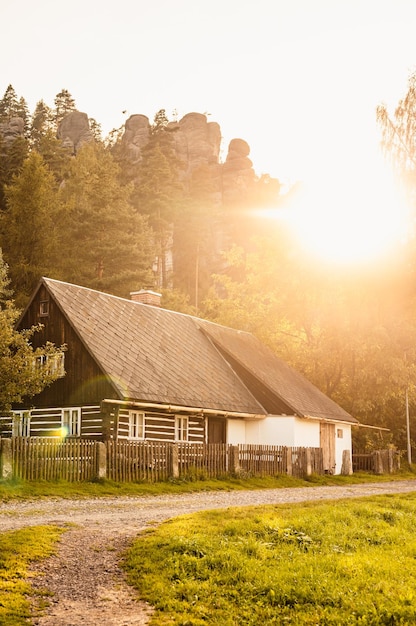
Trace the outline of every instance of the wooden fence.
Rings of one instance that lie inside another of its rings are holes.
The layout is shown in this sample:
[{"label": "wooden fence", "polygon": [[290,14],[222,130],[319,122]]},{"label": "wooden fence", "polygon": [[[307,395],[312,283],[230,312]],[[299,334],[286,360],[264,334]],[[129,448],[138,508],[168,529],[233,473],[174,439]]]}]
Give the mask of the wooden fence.
[{"label": "wooden fence", "polygon": [[106,443],[106,477],[117,482],[154,482],[167,480],[172,472],[169,471],[172,464],[172,451],[171,444],[163,442],[110,441]]},{"label": "wooden fence", "polygon": [[316,448],[273,446],[239,445],[239,460],[240,468],[247,474],[257,476],[274,476],[280,474],[289,474],[297,477],[301,477],[312,474],[323,474],[323,458],[322,449]]},{"label": "wooden fence", "polygon": [[13,465],[13,477],[29,480],[41,479],[48,480],[55,480],[60,479],[72,482],[86,480],[92,480],[97,474],[97,449],[94,441],[77,439],[65,441],[47,438],[29,438],[17,437],[10,440]]},{"label": "wooden fence", "polygon": [[400,468],[400,453],[392,449],[388,449],[386,450],[380,450],[369,453],[364,453],[354,452],[352,456],[353,470],[355,472],[359,471],[370,472],[379,474],[397,472]]},{"label": "wooden fence", "polygon": [[233,447],[227,444],[194,444],[181,442],[177,444],[178,456],[178,472],[179,476],[200,477],[219,478],[225,476],[236,469],[231,467],[230,458],[230,452]]},{"label": "wooden fence", "polygon": [[[55,438],[29,438],[18,437],[10,439],[0,439],[0,478],[18,478],[30,480],[52,480],[61,479],[71,481],[93,480],[99,478],[106,478],[119,482],[155,482],[175,478],[220,478],[229,475],[262,476],[292,475],[298,477],[323,473],[322,449],[318,448],[216,444],[200,444],[144,441],[112,441],[105,443],[81,439],[69,439],[62,441]],[[383,451],[372,457],[379,462],[363,467],[359,456],[353,455],[354,470],[380,471],[382,467],[387,472],[397,469],[392,460],[392,451]]]}]

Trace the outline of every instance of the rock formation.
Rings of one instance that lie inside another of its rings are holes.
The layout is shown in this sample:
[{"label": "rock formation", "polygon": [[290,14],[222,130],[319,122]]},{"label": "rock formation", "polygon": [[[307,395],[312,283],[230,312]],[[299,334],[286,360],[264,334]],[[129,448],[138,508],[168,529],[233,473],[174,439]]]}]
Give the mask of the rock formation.
[{"label": "rock formation", "polygon": [[[255,183],[255,174],[252,162],[248,157],[250,150],[249,144],[242,139],[234,139],[230,142],[225,163],[220,164],[221,130],[219,124],[215,122],[208,122],[206,115],[194,112],[186,114],[179,122],[170,122],[168,128],[172,131],[173,143],[176,156],[181,165],[181,178],[186,181],[198,167],[205,166],[211,168],[211,178],[214,183],[214,193],[223,200],[235,201]],[[125,129],[122,139],[122,149],[125,156],[133,165],[138,164],[142,157],[142,152],[149,139],[150,125],[149,119],[145,116],[136,114],[131,116],[126,122]]]},{"label": "rock formation", "polygon": [[4,123],[0,123],[0,134],[4,142],[6,148],[12,144],[14,140],[20,137],[24,137],[24,120],[19,117],[12,117],[9,121]]},{"label": "rock formation", "polygon": [[123,152],[128,160],[133,164],[139,163],[142,157],[142,151],[149,140],[150,130],[150,125],[149,118],[144,115],[136,114],[129,117],[126,122],[123,136],[121,142]]},{"label": "rock formation", "polygon": [[255,175],[252,162],[248,157],[250,153],[250,148],[247,142],[242,139],[231,139],[228,149],[226,160],[222,167],[223,193],[223,198],[224,202],[238,200],[241,195],[247,193],[252,187],[255,181]]},{"label": "rock formation", "polygon": [[62,120],[59,125],[57,135],[58,139],[61,139],[64,146],[68,148],[74,155],[78,151],[82,144],[89,142],[93,140],[93,135],[91,131],[87,114],[78,111],[74,111],[67,114]]},{"label": "rock formation", "polygon": [[205,114],[195,113],[189,113],[178,122],[171,123],[169,126],[173,131],[174,144],[177,158],[185,165],[185,175],[189,175],[194,169],[202,165],[217,165],[219,158],[221,139],[221,131],[219,125],[214,122],[208,122]]}]

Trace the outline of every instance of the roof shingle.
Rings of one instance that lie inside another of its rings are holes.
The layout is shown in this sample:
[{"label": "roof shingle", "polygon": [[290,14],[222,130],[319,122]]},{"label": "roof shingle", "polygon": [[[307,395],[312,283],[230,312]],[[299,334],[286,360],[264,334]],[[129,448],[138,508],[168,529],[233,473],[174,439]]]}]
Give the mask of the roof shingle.
[{"label": "roof shingle", "polygon": [[[355,419],[303,377],[282,361],[252,335],[187,315],[151,306],[60,281],[44,278],[43,282],[89,352],[101,368],[112,380],[121,398],[125,399],[257,415],[267,413],[230,365],[233,358],[300,416],[318,417],[356,423]],[[232,358],[228,362],[226,355]]]}]

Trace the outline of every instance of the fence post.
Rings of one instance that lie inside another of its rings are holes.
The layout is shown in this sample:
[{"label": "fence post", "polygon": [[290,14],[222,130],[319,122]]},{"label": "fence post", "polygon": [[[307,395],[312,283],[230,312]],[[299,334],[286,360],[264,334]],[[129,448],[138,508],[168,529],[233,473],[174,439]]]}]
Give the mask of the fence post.
[{"label": "fence post", "polygon": [[106,445],[102,442],[96,442],[96,462],[97,460],[96,469],[96,479],[105,479],[107,476],[107,464]]},{"label": "fence post", "polygon": [[312,474],[312,467],[311,450],[310,448],[306,448],[306,475],[309,476]]},{"label": "fence post", "polygon": [[9,479],[13,477],[13,463],[12,454],[11,439],[3,438],[0,441],[0,478],[5,479]]},{"label": "fence post", "polygon": [[240,474],[240,469],[239,453],[239,449],[238,445],[231,445],[229,449],[229,473],[235,476]]},{"label": "fence post", "polygon": [[175,479],[179,477],[179,457],[178,448],[177,444],[171,444],[170,449],[170,453],[168,456],[168,476]]},{"label": "fence post", "polygon": [[380,451],[375,451],[374,454],[374,470],[376,474],[382,474],[384,473],[383,468],[382,457]]},{"label": "fence post", "polygon": [[342,461],[341,474],[344,475],[351,475],[353,472],[351,459],[350,450],[343,450],[342,457]]},{"label": "fence post", "polygon": [[394,449],[390,448],[388,450],[388,469],[389,473],[393,473],[394,471],[394,461],[393,450]]},{"label": "fence post", "polygon": [[287,475],[291,476],[293,472],[292,465],[292,448],[290,447],[286,447],[286,471]]}]

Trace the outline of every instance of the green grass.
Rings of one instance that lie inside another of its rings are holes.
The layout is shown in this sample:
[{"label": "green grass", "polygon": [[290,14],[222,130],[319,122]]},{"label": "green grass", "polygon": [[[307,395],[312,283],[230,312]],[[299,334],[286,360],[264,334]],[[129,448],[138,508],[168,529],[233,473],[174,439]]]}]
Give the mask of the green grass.
[{"label": "green grass", "polygon": [[311,476],[305,480],[283,475],[276,477],[254,478],[227,478],[222,480],[210,479],[187,479],[155,483],[117,483],[110,481],[85,482],[75,483],[60,481],[38,481],[0,480],[0,501],[4,502],[13,499],[44,498],[44,497],[71,498],[159,495],[172,493],[176,494],[199,491],[210,491],[221,490],[225,491],[255,489],[298,487],[326,485],[358,484],[364,482],[379,482],[404,479],[414,479],[416,474],[413,470],[405,470],[391,475],[387,474],[380,476],[364,473],[358,473],[351,476]]},{"label": "green grass", "polygon": [[416,623],[416,494],[411,494],[317,503],[257,507],[203,512],[174,519],[143,535],[126,554],[124,565],[131,583],[136,587],[141,597],[157,607],[151,625],[193,625],[249,626],[290,624],[295,625],[387,625]]},{"label": "green grass", "polygon": [[54,546],[62,531],[56,527],[48,526],[38,526],[0,534],[0,626],[19,626],[28,624],[31,616],[31,608],[28,597],[32,592],[31,586],[26,579],[30,563],[48,557],[54,550]]}]

